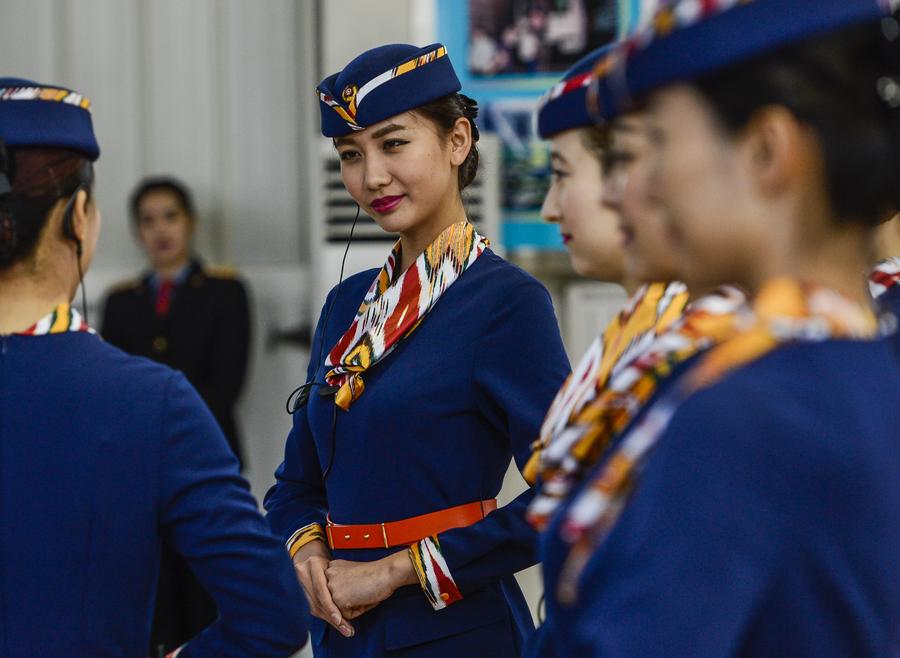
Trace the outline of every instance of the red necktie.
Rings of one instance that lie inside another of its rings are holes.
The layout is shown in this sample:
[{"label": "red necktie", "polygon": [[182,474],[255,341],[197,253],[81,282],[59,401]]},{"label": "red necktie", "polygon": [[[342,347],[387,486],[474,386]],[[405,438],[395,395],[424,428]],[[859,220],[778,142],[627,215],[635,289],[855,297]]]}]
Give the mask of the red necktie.
[{"label": "red necktie", "polygon": [[165,317],[169,311],[172,293],[174,286],[173,282],[169,280],[165,280],[161,284],[157,293],[155,310],[158,317]]}]

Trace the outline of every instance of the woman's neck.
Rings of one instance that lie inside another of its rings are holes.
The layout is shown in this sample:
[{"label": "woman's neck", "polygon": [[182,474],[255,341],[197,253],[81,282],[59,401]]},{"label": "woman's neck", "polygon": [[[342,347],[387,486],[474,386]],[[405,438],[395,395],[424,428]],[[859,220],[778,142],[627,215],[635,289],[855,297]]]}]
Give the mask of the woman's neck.
[{"label": "woman's neck", "polygon": [[154,265],[153,270],[157,277],[163,281],[168,281],[172,280],[190,263],[190,256],[185,256],[176,262],[164,264],[165,265]]},{"label": "woman's neck", "polygon": [[781,258],[773,257],[746,282],[751,296],[755,296],[767,280],[779,277],[788,277],[805,282],[834,289],[862,305],[871,304],[865,276],[871,266],[870,231],[864,227],[855,224],[843,223],[822,231],[817,235],[809,233],[794,241],[793,248],[783,252]]},{"label": "woman's neck", "polygon": [[61,304],[70,303],[75,291],[59,277],[41,277],[30,274],[23,265],[13,266],[11,271],[0,273],[0,324],[0,334],[9,334],[24,331]]},{"label": "woman's neck", "polygon": [[894,216],[891,220],[883,224],[876,229],[873,241],[874,249],[873,260],[877,262],[892,257],[900,257],[900,214]]},{"label": "woman's neck", "polygon": [[621,286],[625,291],[628,298],[631,298],[640,287],[641,287],[642,283],[628,276],[623,276],[623,278],[618,281],[613,282]]},{"label": "woman's neck", "polygon": [[400,233],[401,253],[400,272],[405,272],[425,250],[445,229],[453,224],[465,221],[467,217],[460,197],[457,193],[454,200],[448,208],[406,231]]}]

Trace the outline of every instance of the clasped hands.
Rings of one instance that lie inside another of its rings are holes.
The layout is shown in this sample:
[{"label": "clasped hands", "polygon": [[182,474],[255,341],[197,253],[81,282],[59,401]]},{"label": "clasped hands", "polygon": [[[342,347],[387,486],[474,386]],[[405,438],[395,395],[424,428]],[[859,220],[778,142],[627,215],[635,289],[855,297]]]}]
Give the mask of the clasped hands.
[{"label": "clasped hands", "polygon": [[391,596],[395,590],[404,585],[416,584],[418,580],[406,550],[400,551],[379,560],[370,562],[355,562],[343,560],[333,560],[326,544],[319,540],[315,540],[300,548],[293,560],[296,574],[309,602],[311,614],[326,621],[346,637],[351,637],[355,631],[349,621],[363,614]]}]

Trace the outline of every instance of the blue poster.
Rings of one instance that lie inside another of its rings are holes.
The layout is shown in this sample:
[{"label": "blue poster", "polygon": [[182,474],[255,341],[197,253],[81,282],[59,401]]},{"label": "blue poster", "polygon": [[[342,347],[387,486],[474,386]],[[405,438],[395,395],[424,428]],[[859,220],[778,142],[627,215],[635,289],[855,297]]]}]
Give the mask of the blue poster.
[{"label": "blue poster", "polygon": [[[463,92],[477,100],[481,108],[479,128],[498,134],[502,145],[502,242],[507,249],[563,249],[558,229],[540,219],[540,208],[550,179],[548,146],[537,137],[534,116],[540,97],[559,80],[563,72],[587,53],[615,39],[619,28],[616,18],[624,0],[437,0],[438,37],[447,47],[462,84]],[[648,0],[628,0],[629,5],[638,5]]]}]

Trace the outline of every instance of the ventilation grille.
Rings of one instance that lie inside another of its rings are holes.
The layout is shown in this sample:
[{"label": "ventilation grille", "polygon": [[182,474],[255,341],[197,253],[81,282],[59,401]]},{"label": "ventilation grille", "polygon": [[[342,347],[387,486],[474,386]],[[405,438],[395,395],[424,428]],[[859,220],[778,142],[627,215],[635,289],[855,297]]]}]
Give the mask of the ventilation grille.
[{"label": "ventilation grille", "polygon": [[[473,182],[462,194],[468,217],[478,231],[485,235],[496,235],[499,211],[496,187],[499,174],[496,154],[498,149],[494,139],[483,139],[478,142],[480,156],[478,174]],[[324,185],[325,239],[326,243],[345,243],[348,239],[358,206],[344,187],[340,173],[340,160],[330,143],[326,143],[321,158]],[[398,236],[382,231],[371,217],[361,211],[354,234],[354,242],[395,242]]]}]

